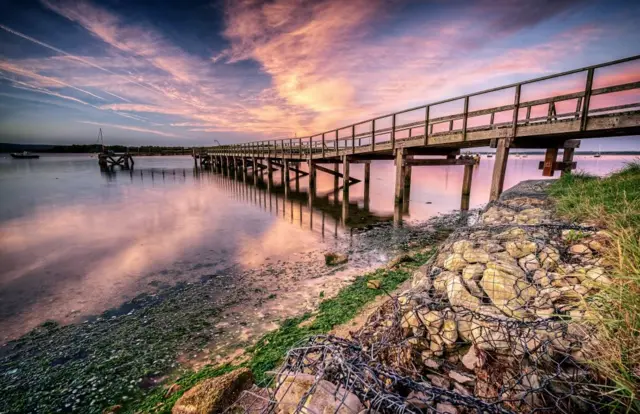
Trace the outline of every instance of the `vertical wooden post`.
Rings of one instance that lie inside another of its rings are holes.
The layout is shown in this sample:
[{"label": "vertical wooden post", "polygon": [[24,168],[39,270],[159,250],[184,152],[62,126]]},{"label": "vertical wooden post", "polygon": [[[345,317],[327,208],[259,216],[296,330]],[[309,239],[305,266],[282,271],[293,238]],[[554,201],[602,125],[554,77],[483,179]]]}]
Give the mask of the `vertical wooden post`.
[{"label": "vertical wooden post", "polygon": [[322,158],[326,157],[325,156],[325,133],[322,133]]},{"label": "vertical wooden post", "polygon": [[308,162],[309,174],[309,186],[310,190],[315,189],[316,185],[316,166],[314,161],[310,159]]},{"label": "vertical wooden post", "polygon": [[587,126],[589,105],[590,105],[590,99],[593,81],[594,73],[594,69],[588,69],[586,82],[585,89],[585,93],[582,111],[581,116],[581,120],[580,131],[585,131]]},{"label": "vertical wooden post", "polygon": [[511,136],[506,143],[507,148],[511,146],[511,142],[516,139],[515,138],[517,134],[517,130],[518,116],[520,100],[521,89],[521,85],[517,85],[515,88],[514,107],[513,116],[513,120]]},{"label": "vertical wooden post", "polygon": [[349,210],[349,168],[350,170],[349,160],[346,154],[342,156],[343,170],[343,189],[342,212],[342,219],[343,225],[347,225],[346,224],[348,218]]},{"label": "vertical wooden post", "polygon": [[469,100],[469,96],[466,96],[464,102],[464,111],[462,127],[463,141],[467,141],[467,124],[468,116]]},{"label": "vertical wooden post", "polygon": [[572,169],[571,164],[573,161],[575,149],[573,148],[564,148],[563,157],[564,168],[563,169],[560,175],[564,175],[571,172]]},{"label": "vertical wooden post", "polygon": [[472,180],[472,176],[474,165],[470,164],[464,166],[464,174],[463,179],[461,200],[461,204],[460,211],[468,211],[470,203],[470,196]]},{"label": "vertical wooden post", "polygon": [[395,162],[396,169],[395,192],[395,196],[394,201],[395,205],[401,205],[403,200],[404,173],[405,173],[405,149],[399,149],[396,151]]},{"label": "vertical wooden post", "polygon": [[271,158],[267,158],[266,163],[267,161],[267,169],[268,183],[270,189],[273,184],[273,169],[272,162]]},{"label": "vertical wooden post", "polygon": [[257,185],[259,168],[258,168],[257,164],[257,160],[255,156],[253,157],[252,158],[252,162],[253,168],[252,170],[254,185]]},{"label": "vertical wooden post", "polygon": [[[404,169],[403,190],[403,198],[402,202],[403,206],[403,213],[407,214],[409,210],[409,206],[411,187],[411,179],[412,167],[409,165],[405,165]],[[413,158],[413,156],[406,155],[408,156],[404,157],[408,160]]]},{"label": "vertical wooden post", "polygon": [[391,147],[392,151],[395,150],[395,138],[396,120],[396,116],[394,113],[392,116],[391,137],[390,135],[391,143]]},{"label": "vertical wooden post", "polygon": [[372,140],[371,146],[372,144],[372,151],[375,151],[375,119],[373,119],[372,122],[372,129],[371,131],[372,135],[371,142]]},{"label": "vertical wooden post", "polygon": [[497,201],[503,190],[505,175],[509,152],[509,148],[507,145],[506,138],[498,140],[492,179],[492,183],[490,193],[490,201]]},{"label": "vertical wooden post", "polygon": [[370,192],[370,168],[371,164],[370,163],[366,163],[365,165],[364,163],[364,208],[367,212],[369,210]]},{"label": "vertical wooden post", "polygon": [[352,150],[352,154],[355,153],[355,124],[353,124],[351,130],[352,128],[352,144],[351,142]]},{"label": "vertical wooden post", "polygon": [[547,148],[547,152],[544,155],[544,165],[542,169],[542,175],[545,177],[553,177],[553,173],[557,157],[558,159],[558,148]]},{"label": "vertical wooden post", "polygon": [[428,145],[429,125],[429,106],[426,106],[425,111],[425,119],[424,138],[424,144],[425,146]]}]

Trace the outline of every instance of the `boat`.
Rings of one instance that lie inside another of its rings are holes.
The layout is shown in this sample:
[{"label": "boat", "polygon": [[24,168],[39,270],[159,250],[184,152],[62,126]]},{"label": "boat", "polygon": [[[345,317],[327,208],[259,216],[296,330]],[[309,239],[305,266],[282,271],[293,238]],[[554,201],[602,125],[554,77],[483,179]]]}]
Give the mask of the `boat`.
[{"label": "boat", "polygon": [[40,157],[39,155],[30,153],[26,151],[24,151],[20,153],[10,153],[11,157],[18,159],[37,159]]},{"label": "boat", "polygon": [[599,150],[598,151],[594,156],[594,158],[600,158],[601,156],[601,146],[599,146]]}]

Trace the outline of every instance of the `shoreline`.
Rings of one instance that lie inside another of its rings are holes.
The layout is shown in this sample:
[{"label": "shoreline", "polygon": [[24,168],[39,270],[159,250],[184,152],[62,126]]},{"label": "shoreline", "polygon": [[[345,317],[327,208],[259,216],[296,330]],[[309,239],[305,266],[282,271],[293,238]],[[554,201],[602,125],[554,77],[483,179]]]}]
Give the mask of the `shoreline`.
[{"label": "shoreline", "polygon": [[[7,406],[0,411],[28,411],[40,406],[45,411],[74,408],[89,412],[99,412],[106,407],[133,401],[177,375],[210,364],[218,364],[255,342],[262,335],[277,328],[284,319],[310,313],[320,304],[354,283],[359,274],[368,269],[360,267],[362,262],[374,263],[382,257],[389,257],[403,251],[432,243],[433,234],[425,230],[426,225],[395,229],[389,225],[374,226],[341,246],[350,253],[352,263],[361,263],[354,271],[320,266],[318,262],[323,259],[323,252],[317,250],[309,260],[292,262],[289,266],[260,268],[258,279],[244,280],[233,274],[217,274],[212,278],[195,283],[183,283],[159,290],[158,294],[142,294],[132,300],[78,324],[64,325],[47,322],[25,335],[0,347],[1,387],[10,391],[4,400]],[[278,285],[287,290],[297,284],[304,286],[304,295],[277,290]]]}]

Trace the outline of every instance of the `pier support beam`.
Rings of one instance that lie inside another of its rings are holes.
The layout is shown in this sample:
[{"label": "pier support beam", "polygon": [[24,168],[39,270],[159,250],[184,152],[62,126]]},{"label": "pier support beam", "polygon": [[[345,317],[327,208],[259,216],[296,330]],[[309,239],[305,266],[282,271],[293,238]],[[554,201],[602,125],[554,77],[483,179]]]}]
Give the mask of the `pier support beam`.
[{"label": "pier support beam", "polygon": [[470,164],[464,166],[464,171],[462,187],[462,191],[461,210],[466,211],[469,209],[470,201],[470,196],[472,181],[472,177],[474,165]]},{"label": "pier support beam", "polygon": [[364,208],[367,212],[369,210],[370,198],[370,170],[371,165],[370,163],[366,163],[365,165],[364,163]]},{"label": "pier support beam", "polygon": [[403,201],[404,178],[405,174],[405,149],[399,149],[396,151],[395,164],[396,169],[395,190],[395,197],[394,201],[395,205],[401,205]]},{"label": "pier support beam", "polygon": [[561,176],[571,172],[572,168],[575,149],[576,148],[564,148],[563,157],[563,161],[564,167],[561,172]]},{"label": "pier support beam", "polygon": [[404,167],[403,193],[403,198],[402,202],[403,206],[402,210],[403,214],[408,214],[409,210],[410,199],[411,187],[411,180],[412,168],[409,161],[415,158],[411,155],[406,155],[405,159],[407,160],[406,164]]},{"label": "pier support beam", "polygon": [[310,159],[308,162],[309,174],[309,189],[315,189],[316,185],[316,178],[317,176],[316,165],[314,161]]},{"label": "pier support beam", "polygon": [[554,168],[556,161],[558,152],[558,148],[547,148],[546,150],[544,162],[543,167],[543,176],[550,177],[554,175]]},{"label": "pier support beam", "polygon": [[500,196],[503,190],[505,176],[509,152],[509,148],[507,145],[507,139],[502,138],[498,140],[493,173],[492,178],[492,182],[490,194],[490,201],[496,201]]},{"label": "pier support beam", "polygon": [[343,165],[343,188],[342,211],[342,222],[343,226],[346,225],[349,213],[349,188],[350,184],[349,179],[349,171],[350,167],[349,162],[347,155],[343,155],[342,163]]}]

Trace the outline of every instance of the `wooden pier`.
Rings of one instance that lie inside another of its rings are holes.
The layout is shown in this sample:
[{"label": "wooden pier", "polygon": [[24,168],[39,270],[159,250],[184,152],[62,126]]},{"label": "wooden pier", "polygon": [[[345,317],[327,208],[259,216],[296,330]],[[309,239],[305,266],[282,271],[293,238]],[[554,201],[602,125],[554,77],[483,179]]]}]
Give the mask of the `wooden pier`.
[{"label": "wooden pier", "polygon": [[[510,148],[546,149],[545,161],[540,165],[543,176],[552,176],[555,171],[567,172],[577,167],[572,155],[582,139],[611,137],[640,134],[640,98],[637,93],[631,96],[633,102],[614,106],[591,105],[595,98],[605,96],[614,99],[622,93],[640,89],[640,73],[632,73],[633,82],[621,83],[594,88],[596,81],[604,84],[608,80],[606,70],[617,69],[640,63],[640,55],[627,58],[573,70],[444,100],[386,115],[305,137],[257,141],[238,144],[201,148],[193,152],[195,166],[224,169],[252,170],[254,179],[258,177],[257,171],[265,170],[270,177],[275,167],[283,170],[282,179],[289,181],[289,171],[299,174],[298,163],[307,163],[310,187],[314,188],[317,171],[334,175],[336,182],[342,177],[344,183],[341,189],[348,198],[349,185],[359,181],[349,176],[349,164],[384,159],[395,161],[395,204],[400,207],[408,199],[412,169],[417,167],[451,165],[464,166],[463,199],[470,196],[472,172],[476,160],[460,155],[461,149],[480,147],[496,148],[490,200],[496,200],[502,192]],[[544,82],[578,75],[584,76],[584,87],[577,92],[565,91],[543,99],[525,100],[520,98],[539,89],[544,90]],[[558,113],[559,105],[570,106],[576,110]],[[558,149],[563,149],[563,161],[557,161]],[[367,163],[365,171],[365,183],[371,166]],[[547,113],[542,116],[532,116],[532,112]],[[482,104],[483,100],[493,101],[492,105]],[[333,164],[333,170],[320,164]],[[417,158],[423,156],[435,156],[439,158]],[[343,174],[337,171],[341,162]],[[498,117],[507,121],[496,122]],[[599,70],[605,71],[601,77]]]},{"label": "wooden pier", "polygon": [[98,154],[98,159],[99,165],[101,169],[112,169],[118,166],[125,170],[133,169],[135,163],[130,153],[123,153],[119,154],[106,152]]}]

